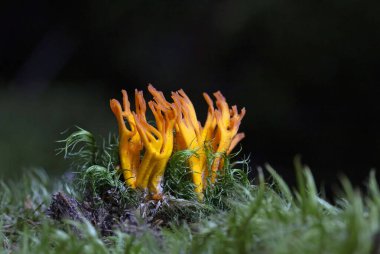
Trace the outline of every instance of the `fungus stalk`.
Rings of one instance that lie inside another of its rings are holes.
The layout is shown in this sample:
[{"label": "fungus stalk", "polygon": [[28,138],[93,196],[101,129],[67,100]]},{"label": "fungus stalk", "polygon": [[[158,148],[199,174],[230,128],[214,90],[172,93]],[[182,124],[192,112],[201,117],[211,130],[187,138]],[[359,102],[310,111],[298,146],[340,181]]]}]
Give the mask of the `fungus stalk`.
[{"label": "fungus stalk", "polygon": [[[123,110],[119,102],[115,99],[110,100],[110,106],[117,120],[119,132],[119,153],[121,168],[124,178],[126,182],[130,187],[135,188],[136,176],[136,170],[138,169],[140,162],[140,152],[142,149],[142,145],[139,133],[137,132],[136,125],[133,115],[130,109],[130,104],[128,98],[127,92],[124,90],[122,90],[123,98]],[[130,131],[127,127],[124,118],[126,119],[129,125]]]},{"label": "fungus stalk", "polygon": [[[153,88],[153,86],[149,86],[149,90],[154,97],[154,101],[150,101],[148,104],[155,118],[156,122],[157,128],[151,126],[141,114],[135,114],[135,118],[137,125],[137,129],[141,137],[145,149],[145,153],[138,171],[137,178],[137,186],[142,189],[148,188],[154,198],[159,198],[160,194],[160,183],[162,178],[168,161],[173,151],[173,131],[176,115],[176,111],[172,105],[166,101],[162,94]],[[136,99],[140,105],[145,105],[145,101],[141,93]]]},{"label": "fungus stalk", "polygon": [[[216,99],[217,110],[215,110],[215,115],[217,124],[217,128],[215,137],[214,142],[214,148],[216,153],[221,154],[225,153],[229,154],[237,144],[240,141],[244,138],[244,133],[237,133],[242,119],[246,112],[244,107],[239,114],[236,105],[232,106],[230,110],[229,107],[224,96],[218,91],[214,95]],[[215,158],[212,167],[212,172],[211,181],[215,183],[217,170],[220,169],[223,164],[223,159],[219,156]]]},{"label": "fungus stalk", "polygon": [[189,165],[192,171],[193,182],[195,185],[195,191],[201,199],[204,184],[204,179],[206,159],[206,155],[204,149],[205,140],[211,137],[216,125],[214,119],[214,110],[212,101],[206,93],[203,94],[209,107],[207,118],[204,127],[198,122],[194,106],[182,89],[177,92],[172,94],[172,97],[176,105],[180,110],[179,116],[176,123],[176,138],[179,142],[179,146],[185,149],[196,150],[198,155],[194,155],[189,158]]}]

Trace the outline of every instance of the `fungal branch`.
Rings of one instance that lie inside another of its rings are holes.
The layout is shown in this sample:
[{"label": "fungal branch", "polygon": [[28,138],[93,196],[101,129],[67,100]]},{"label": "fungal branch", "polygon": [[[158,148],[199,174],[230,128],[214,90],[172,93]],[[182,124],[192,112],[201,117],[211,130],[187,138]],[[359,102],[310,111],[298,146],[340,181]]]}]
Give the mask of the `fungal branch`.
[{"label": "fungal branch", "polygon": [[204,127],[198,122],[194,106],[182,89],[177,92],[172,94],[172,97],[180,111],[180,117],[177,117],[176,130],[179,146],[183,148],[197,151],[197,154],[190,157],[189,160],[189,165],[192,171],[193,182],[195,185],[195,191],[201,198],[204,187],[206,155],[205,153],[204,146],[206,139],[211,138],[215,128],[214,112],[213,105],[211,98],[204,92],[204,96],[209,107],[207,118]]},{"label": "fungal branch", "polygon": [[[123,172],[124,178],[126,182],[130,187],[135,188],[136,172],[139,167],[140,163],[140,152],[142,149],[142,145],[139,133],[137,132],[135,119],[130,109],[130,104],[128,98],[127,92],[124,90],[122,90],[123,98],[123,103],[124,111],[120,104],[115,98],[110,101],[110,106],[117,120],[119,131],[119,153],[121,168]],[[124,118],[126,119],[129,125],[130,131],[127,127]]]},{"label": "fungal branch", "polygon": [[[244,137],[244,133],[238,133],[238,129],[245,112],[244,107],[239,114],[236,106],[229,107],[224,97],[219,91],[214,93],[217,109],[214,108],[213,101],[207,93],[202,94],[208,106],[208,111],[206,120],[203,126],[198,120],[194,106],[189,98],[182,89],[171,93],[172,103],[168,102],[161,91],[159,91],[149,84],[148,89],[154,100],[149,101],[148,105],[155,118],[156,127],[149,124],[146,118],[146,103],[142,91],[135,90],[135,98],[136,112],[132,112],[126,91],[122,90],[123,98],[123,110],[118,100],[112,99],[110,105],[118,123],[120,144],[119,150],[120,160],[126,184],[133,188],[148,190],[154,199],[158,199],[162,196],[161,184],[166,167],[174,148],[181,150],[189,149],[197,152],[188,159],[195,191],[201,200],[203,196],[203,191],[207,186],[207,177],[211,179],[212,185],[217,179],[217,171],[223,167],[223,158],[217,155],[212,164],[207,165],[205,143],[210,142],[215,153],[222,154],[229,154]],[[207,171],[208,166],[211,166],[212,171],[210,177]],[[143,156],[140,162],[140,154],[143,150]],[[127,121],[130,130],[126,125]]]},{"label": "fungal branch", "polygon": [[[215,152],[219,154],[224,153],[229,154],[237,144],[240,141],[244,138],[244,133],[237,133],[242,119],[246,112],[244,107],[239,114],[236,105],[232,106],[230,110],[229,107],[224,96],[219,91],[213,94],[216,98],[217,111],[215,109],[215,116],[217,124],[217,128],[215,137],[214,142],[214,146]],[[221,156],[217,156],[214,161],[212,167],[212,172],[211,181],[215,183],[216,176],[216,172],[222,167],[223,163]]]},{"label": "fungal branch", "polygon": [[[146,120],[144,116],[138,115],[134,115],[137,123],[137,129],[142,139],[143,145],[144,143],[145,152],[137,178],[137,186],[143,189],[148,188],[154,199],[155,198],[159,198],[161,193],[160,184],[168,161],[172,153],[173,147],[173,128],[176,115],[175,109],[165,99],[162,95],[151,86],[150,85],[149,90],[153,95],[155,101],[151,101],[148,103],[156,121],[157,128],[150,125]],[[143,97],[139,96],[138,101],[144,101]]]}]

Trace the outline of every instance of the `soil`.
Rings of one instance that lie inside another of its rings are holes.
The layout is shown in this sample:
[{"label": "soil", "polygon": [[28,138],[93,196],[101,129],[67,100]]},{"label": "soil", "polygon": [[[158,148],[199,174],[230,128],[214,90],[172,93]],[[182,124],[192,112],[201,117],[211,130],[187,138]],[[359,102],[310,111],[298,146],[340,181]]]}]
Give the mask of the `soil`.
[{"label": "soil", "polygon": [[[142,196],[138,206],[133,206],[123,203],[119,190],[111,188],[102,192],[94,197],[93,192],[89,191],[85,194],[83,200],[80,201],[62,192],[55,193],[52,197],[52,201],[47,211],[47,215],[51,218],[56,221],[70,220],[79,222],[88,221],[97,228],[101,235],[106,236],[113,235],[116,229],[126,233],[138,236],[149,230],[160,239],[160,232],[163,227],[167,227],[174,223],[181,223],[185,221],[191,224],[201,217],[197,216],[192,216],[192,214],[196,214],[200,209],[204,209],[200,203],[192,201],[165,196],[158,200],[152,200]],[[73,231],[80,233],[77,229],[73,228]]]},{"label": "soil", "polygon": [[[154,226],[146,220],[138,220],[136,215],[137,213],[136,209],[123,207],[119,203],[117,194],[114,190],[110,189],[100,197],[94,198],[89,195],[82,201],[79,201],[62,192],[57,192],[52,197],[52,201],[47,211],[47,215],[54,220],[61,221],[66,219],[74,221],[82,222],[86,220],[96,227],[103,236],[113,235],[114,230],[117,229],[123,232],[135,235],[139,235],[143,233],[148,229],[153,231],[156,235],[159,231],[158,228]],[[73,230],[79,233],[77,229]]]}]

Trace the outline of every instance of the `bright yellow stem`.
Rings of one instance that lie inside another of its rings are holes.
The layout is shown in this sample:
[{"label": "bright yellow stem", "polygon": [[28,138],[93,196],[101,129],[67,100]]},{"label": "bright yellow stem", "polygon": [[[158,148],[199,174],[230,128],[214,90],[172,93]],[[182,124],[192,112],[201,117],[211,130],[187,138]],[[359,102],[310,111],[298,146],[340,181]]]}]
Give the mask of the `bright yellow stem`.
[{"label": "bright yellow stem", "polygon": [[140,155],[140,145],[136,145],[133,141],[124,140],[130,138],[127,136],[121,136],[120,141],[119,155],[120,157],[121,169],[123,173],[124,178],[126,182],[130,187],[135,188],[136,174],[136,170],[139,166],[140,162],[139,153]]},{"label": "bright yellow stem", "polygon": [[192,176],[193,182],[195,186],[195,191],[198,195],[199,197],[203,196],[201,194],[203,190],[203,177],[202,179],[203,170],[202,165],[199,158],[192,156],[189,160],[190,167],[192,170]]},{"label": "bright yellow stem", "polygon": [[149,180],[150,183],[149,188],[150,192],[156,194],[160,192],[159,187],[159,185],[164,174],[166,167],[166,166],[171,155],[173,150],[173,132],[171,131],[167,133],[165,134],[167,134],[165,138],[165,143],[159,156],[158,160],[152,173]]},{"label": "bright yellow stem", "polygon": [[137,176],[136,181],[136,186],[142,189],[143,189],[147,188],[149,176],[150,170],[151,172],[152,167],[154,167],[153,162],[152,163],[153,156],[150,152],[146,152],[139,167]]},{"label": "bright yellow stem", "polygon": [[[126,91],[123,89],[123,100],[124,112],[120,104],[117,100],[113,99],[110,102],[110,106],[117,120],[118,125],[119,129],[119,153],[121,168],[125,181],[130,187],[135,188],[136,174],[136,170],[139,166],[140,160],[140,153],[142,146],[139,134],[134,126],[136,125],[132,114],[129,107],[130,107]],[[125,123],[124,118],[126,118],[129,124],[131,130],[128,130]]]},{"label": "bright yellow stem", "polygon": [[[138,113],[135,118],[137,129],[141,137],[145,149],[145,153],[137,175],[137,186],[142,189],[148,188],[153,197],[157,197],[161,196],[160,183],[162,178],[168,161],[173,151],[173,129],[176,116],[176,112],[172,105],[166,101],[161,92],[159,92],[150,85],[148,88],[150,92],[154,97],[155,102],[151,101],[149,102],[149,106],[155,118],[157,127],[155,128],[146,122],[145,116]],[[137,99],[140,104],[145,104],[142,94],[138,94]]]}]

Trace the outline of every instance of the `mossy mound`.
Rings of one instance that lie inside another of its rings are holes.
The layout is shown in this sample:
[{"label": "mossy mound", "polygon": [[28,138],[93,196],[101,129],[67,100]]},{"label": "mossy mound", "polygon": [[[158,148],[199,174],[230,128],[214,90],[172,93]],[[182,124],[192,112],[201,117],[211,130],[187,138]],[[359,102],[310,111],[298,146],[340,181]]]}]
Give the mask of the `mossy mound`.
[{"label": "mossy mound", "polygon": [[[118,170],[119,161],[118,150],[118,142],[116,137],[111,135],[99,145],[93,135],[87,131],[79,128],[62,141],[65,145],[59,152],[63,152],[66,158],[72,159],[72,169],[75,173],[69,183],[75,192],[70,195],[60,192],[53,195],[51,204],[47,215],[56,220],[68,219],[80,222],[87,220],[98,229],[102,235],[110,235],[117,230],[125,232],[138,232],[140,227],[155,230],[165,227],[187,223],[195,223],[217,211],[228,210],[230,206],[228,202],[240,193],[241,187],[250,188],[253,187],[248,179],[248,159],[231,161],[238,155],[224,156],[224,166],[218,173],[218,180],[206,188],[202,200],[194,191],[195,187],[191,179],[191,174],[188,164],[189,157],[196,155],[196,151],[185,150],[174,152],[169,160],[161,186],[163,193],[162,197],[158,200],[151,198],[150,194],[143,190],[133,189],[126,185],[122,175]],[[210,161],[218,155],[212,153],[210,149],[205,149]]]}]

